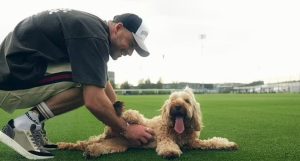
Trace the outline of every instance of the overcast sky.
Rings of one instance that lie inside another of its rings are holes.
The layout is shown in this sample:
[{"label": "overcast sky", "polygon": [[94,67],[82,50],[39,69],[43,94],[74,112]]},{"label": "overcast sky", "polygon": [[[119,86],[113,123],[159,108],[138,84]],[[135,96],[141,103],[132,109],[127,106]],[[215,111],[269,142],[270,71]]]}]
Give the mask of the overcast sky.
[{"label": "overcast sky", "polygon": [[161,78],[164,83],[184,81],[188,82],[211,83],[238,82],[247,83],[258,80],[263,80],[267,83],[288,80],[300,80],[300,2],[296,0],[84,0],[29,0],[23,1],[17,0],[1,1],[0,10],[0,36],[1,42],[8,32],[12,30],[15,25],[24,18],[41,11],[49,9],[62,8],[76,9],[86,11],[96,15],[105,20],[111,19],[114,15],[127,12],[135,13],[142,17],[150,30],[146,43],[151,53],[149,57],[143,58],[134,53],[132,57],[123,57],[115,61],[111,59],[109,63],[109,70],[115,72],[116,83],[127,81],[132,84],[137,84],[138,80],[150,78],[152,82],[156,82]]}]

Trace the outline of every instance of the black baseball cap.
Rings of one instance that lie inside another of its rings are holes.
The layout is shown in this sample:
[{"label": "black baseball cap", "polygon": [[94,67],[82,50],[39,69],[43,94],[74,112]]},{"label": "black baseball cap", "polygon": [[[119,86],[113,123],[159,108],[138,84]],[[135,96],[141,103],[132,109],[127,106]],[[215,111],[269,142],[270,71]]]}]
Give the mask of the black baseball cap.
[{"label": "black baseball cap", "polygon": [[113,22],[121,22],[126,29],[132,33],[137,45],[135,48],[136,51],[140,56],[145,57],[149,55],[150,54],[144,42],[149,33],[149,31],[148,29],[143,22],[143,20],[138,16],[134,14],[130,13],[124,13],[126,14],[117,15],[113,18]]}]

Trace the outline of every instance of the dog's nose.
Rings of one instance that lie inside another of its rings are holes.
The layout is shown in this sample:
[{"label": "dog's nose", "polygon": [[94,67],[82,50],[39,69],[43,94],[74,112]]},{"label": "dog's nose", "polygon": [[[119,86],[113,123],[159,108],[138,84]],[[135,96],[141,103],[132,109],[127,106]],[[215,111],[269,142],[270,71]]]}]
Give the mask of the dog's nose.
[{"label": "dog's nose", "polygon": [[178,111],[182,108],[180,107],[182,106],[178,105],[176,107],[175,105],[175,110]]},{"label": "dog's nose", "polygon": [[179,104],[172,106],[172,107],[170,111],[170,115],[172,115],[174,117],[178,117],[179,116],[184,117],[186,114],[186,109],[184,108],[185,107]]}]

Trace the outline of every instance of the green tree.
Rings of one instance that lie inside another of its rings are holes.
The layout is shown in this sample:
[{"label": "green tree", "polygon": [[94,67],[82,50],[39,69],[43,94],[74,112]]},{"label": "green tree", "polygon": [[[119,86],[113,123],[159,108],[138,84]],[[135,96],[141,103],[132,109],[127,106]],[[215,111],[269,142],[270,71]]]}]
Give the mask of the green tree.
[{"label": "green tree", "polygon": [[156,88],[158,89],[162,89],[163,85],[162,80],[160,77],[158,81],[156,84]]},{"label": "green tree", "polygon": [[129,81],[126,81],[120,85],[120,89],[130,89],[131,87],[131,85],[127,82]]}]

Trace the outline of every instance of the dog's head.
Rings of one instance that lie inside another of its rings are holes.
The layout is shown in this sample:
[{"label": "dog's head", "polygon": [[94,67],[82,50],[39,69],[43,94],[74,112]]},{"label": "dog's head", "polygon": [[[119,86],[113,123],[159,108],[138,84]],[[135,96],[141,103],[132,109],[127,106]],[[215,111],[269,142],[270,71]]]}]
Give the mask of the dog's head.
[{"label": "dog's head", "polygon": [[192,89],[188,88],[185,89],[181,91],[179,91],[173,92],[170,96],[168,100],[166,100],[161,110],[162,110],[162,117],[163,121],[166,121],[167,127],[172,128],[179,134],[183,133],[184,131],[188,129],[192,129],[195,131],[200,131],[201,129],[202,124],[200,106],[198,102],[196,100],[193,93]]}]

